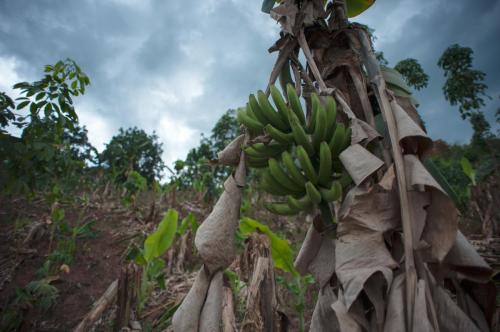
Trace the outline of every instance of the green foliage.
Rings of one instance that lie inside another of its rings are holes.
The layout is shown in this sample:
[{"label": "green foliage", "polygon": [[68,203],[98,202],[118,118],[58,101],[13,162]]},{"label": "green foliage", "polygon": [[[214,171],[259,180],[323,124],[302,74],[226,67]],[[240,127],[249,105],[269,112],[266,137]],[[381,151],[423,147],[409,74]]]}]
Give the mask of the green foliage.
[{"label": "green foliage", "polygon": [[222,166],[213,166],[209,164],[210,160],[216,159],[217,152],[221,151],[237,136],[239,129],[235,116],[235,111],[231,109],[224,113],[212,129],[210,138],[202,137],[199,146],[190,150],[185,161],[180,160],[176,161],[175,165],[176,175],[173,181],[177,182],[180,188],[190,188],[194,187],[198,192],[206,192],[206,198],[216,197],[221,192],[223,182],[231,172],[230,168]]},{"label": "green foliage", "polygon": [[[155,232],[152,233],[145,239],[143,248],[132,247],[127,254],[128,259],[143,267],[143,276],[141,280],[141,284],[139,290],[139,296],[138,311],[142,311],[148,297],[156,283],[160,288],[165,289],[165,278],[164,274],[165,262],[161,257],[171,246],[178,232],[178,212],[170,208],[158,226]],[[191,225],[193,228],[198,226],[194,217],[191,214],[182,220],[181,225],[182,233],[188,227],[182,225]]]},{"label": "green foliage", "polygon": [[122,199],[123,204],[126,206],[132,205],[135,207],[136,198],[137,194],[146,190],[147,188],[147,180],[143,177],[136,171],[130,171],[127,175],[127,179],[123,185],[126,190],[124,197]]},{"label": "green foliage", "polygon": [[246,236],[256,231],[267,235],[271,243],[271,253],[275,267],[285,272],[291,273],[295,277],[299,276],[299,272],[295,269],[293,261],[293,252],[287,240],[281,238],[270,230],[269,227],[255,220],[246,217],[241,219],[239,231],[241,235]]},{"label": "green foliage", "polygon": [[6,134],[6,131],[1,128],[5,127],[11,122],[15,120],[15,115],[13,111],[15,109],[15,105],[13,100],[7,95],[3,92],[0,92],[0,138],[2,134]]},{"label": "green foliage", "polygon": [[57,298],[59,294],[58,289],[50,284],[50,280],[46,279],[43,279],[30,282],[25,289],[34,300],[36,306],[40,308],[41,310],[46,311],[53,307],[55,305]]},{"label": "green foliage", "polygon": [[[309,275],[302,277],[295,268],[293,260],[294,254],[287,240],[281,238],[269,229],[269,227],[255,220],[245,217],[241,219],[239,231],[240,235],[245,237],[254,232],[258,232],[266,234],[271,244],[271,253],[275,267],[285,272],[290,274],[291,278],[277,277],[277,281],[290,291],[294,295],[295,299],[294,307],[298,314],[299,318],[299,331],[304,331],[305,292],[310,285],[314,283],[314,278]],[[225,272],[229,279],[233,289],[238,289],[239,285],[238,280],[229,270]]]},{"label": "green foliage", "polygon": [[116,182],[121,183],[126,182],[128,174],[132,171],[138,172],[142,177],[146,178],[149,185],[153,184],[154,180],[161,177],[161,173],[165,167],[161,157],[163,152],[162,148],[162,144],[158,142],[158,136],[154,133],[149,135],[143,130],[134,127],[126,130],[120,128],[118,135],[115,135],[107,145],[105,149],[99,157],[101,164]]},{"label": "green foliage", "polygon": [[476,174],[472,166],[467,158],[463,157],[462,158],[460,162],[464,173],[469,179],[470,180],[472,185],[475,186],[476,184]]},{"label": "green foliage", "polygon": [[487,120],[482,112],[476,112],[471,114],[470,119],[471,124],[473,129],[472,144],[478,145],[485,146],[487,140],[490,140],[494,138],[494,136],[491,132],[491,127]]},{"label": "green foliage", "polygon": [[170,208],[158,226],[157,230],[146,238],[144,245],[144,257],[146,262],[150,262],[154,258],[161,256],[171,245],[175,236],[177,230],[178,216],[178,212]]},{"label": "green foliage", "polygon": [[26,287],[16,289],[16,295],[9,303],[8,307],[2,312],[2,316],[0,322],[0,331],[18,331],[25,319],[26,312],[34,308],[46,312],[54,306],[59,295],[58,289],[54,286],[50,285],[51,279],[42,279],[30,282]]},{"label": "green foliage", "polygon": [[[78,126],[78,118],[74,109],[72,97],[83,94],[90,81],[74,61],[68,59],[45,67],[45,75],[43,79],[32,83],[24,82],[16,84],[14,88],[20,90],[21,97],[17,98],[15,102],[4,93],[0,93],[0,125],[4,127],[11,124],[23,129],[22,134],[20,138],[12,136],[4,131],[0,132],[0,153],[3,157],[0,178],[0,185],[3,190],[9,192],[23,192],[27,193],[52,187],[55,183],[59,183],[66,188],[75,188],[87,162],[92,163],[97,151],[88,142],[86,129]],[[29,114],[16,115],[13,110],[24,112],[29,109]]]},{"label": "green foliage", "polygon": [[[73,106],[72,96],[77,96],[85,93],[85,87],[91,83],[88,77],[73,60],[67,59],[64,61],[59,61],[54,65],[49,65],[45,66],[45,75],[43,79],[32,83],[24,82],[18,83],[14,85],[14,89],[19,89],[22,96],[16,99],[18,103],[15,110],[29,109],[31,120],[32,122],[41,119],[40,114],[42,110],[45,117],[55,121],[60,125],[61,130],[66,126],[72,127],[72,124],[77,122],[78,118]],[[21,122],[27,117],[21,117],[17,120]]]},{"label": "green foliage", "polygon": [[468,47],[463,47],[455,43],[446,49],[438,61],[438,66],[444,70],[444,75],[446,79],[443,90],[446,99],[453,106],[458,104],[460,113],[463,119],[470,117],[473,111],[479,109],[485,105],[484,97],[487,97],[486,93],[487,85],[483,83],[486,75],[484,72],[472,68],[473,54],[473,50]]},{"label": "green foliage", "polygon": [[411,86],[417,90],[427,87],[429,77],[424,71],[420,64],[417,60],[412,58],[408,58],[397,63],[395,67],[394,67],[398,72],[402,74],[407,84]]},{"label": "green foliage", "polygon": [[[452,145],[439,156],[430,157],[435,169],[440,173],[437,176],[433,170],[429,168],[428,161],[426,165],[431,173],[438,181],[454,200],[458,207],[463,213],[468,208],[471,192],[471,186],[479,185],[489,177],[494,175],[498,170],[498,161],[500,158],[499,152],[500,142],[499,138],[488,138],[484,144],[477,144],[472,140],[470,144],[462,145]],[[439,179],[439,175],[445,178],[445,183]]]},{"label": "green foliage", "polygon": [[295,277],[290,281],[285,278],[278,276],[276,279],[277,283],[283,286],[294,295],[295,299],[294,308],[297,312],[299,317],[299,331],[304,331],[304,313],[306,305],[305,300],[305,294],[309,286],[313,285],[315,281],[313,276],[307,275],[303,277]]},{"label": "green foliage", "polygon": [[192,233],[195,234],[199,226],[199,225],[194,215],[190,212],[181,222],[180,226],[177,231],[177,234],[180,236],[184,235],[189,228],[190,227],[191,227]]}]

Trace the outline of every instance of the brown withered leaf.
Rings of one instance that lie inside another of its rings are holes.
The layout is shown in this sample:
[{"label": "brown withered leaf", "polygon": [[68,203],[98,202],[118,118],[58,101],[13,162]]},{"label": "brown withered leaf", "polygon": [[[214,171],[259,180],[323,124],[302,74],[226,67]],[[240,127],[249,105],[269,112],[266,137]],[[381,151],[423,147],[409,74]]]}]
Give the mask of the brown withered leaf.
[{"label": "brown withered leaf", "polygon": [[348,310],[357,299],[361,291],[365,291],[377,311],[376,313],[379,326],[383,326],[384,304],[382,289],[391,287],[393,270],[399,266],[394,260],[386,246],[384,238],[384,234],[395,230],[400,227],[399,205],[394,187],[394,175],[393,171],[388,171],[379,183],[366,188],[361,186],[355,187],[349,191],[345,198],[339,213],[338,238],[336,242],[336,275],[343,289],[344,304]]},{"label": "brown withered leaf", "polygon": [[385,279],[387,288],[391,286],[392,280],[392,269],[399,266],[393,259],[390,253],[386,247],[382,233],[378,232],[360,232],[356,234],[347,234],[338,239],[336,243],[336,275],[344,290],[345,306],[349,309],[352,303],[356,300],[363,289],[367,280],[373,275],[378,272],[382,273]]},{"label": "brown withered leaf", "polygon": [[243,143],[245,138],[245,134],[242,134],[234,139],[234,140],[225,147],[222,151],[218,152],[217,157],[218,158],[217,163],[223,165],[238,165],[239,161],[240,161],[241,147]]},{"label": "brown withered leaf", "polygon": [[235,233],[238,226],[241,201],[241,191],[232,175],[230,175],[224,184],[224,191],[210,214],[201,225],[196,233],[195,240],[195,246],[211,274],[219,269],[228,267],[234,259],[236,255]]},{"label": "brown withered leaf", "polygon": [[210,283],[210,278],[204,266],[202,266],[198,273],[193,285],[174,315],[172,321],[174,331],[198,332],[198,330],[200,315]]},{"label": "brown withered leaf", "polygon": [[340,331],[340,327],[337,320],[335,313],[331,306],[338,300],[331,286],[326,284],[324,287],[320,289],[314,311],[311,319],[310,332],[336,332]]},{"label": "brown withered leaf", "polygon": [[456,272],[459,279],[467,279],[479,283],[487,283],[493,271],[491,268],[477,252],[473,246],[468,241],[462,233],[458,230],[456,237],[456,239],[451,249],[444,260],[443,267]]},{"label": "brown withered leaf", "polygon": [[383,161],[381,160],[359,144],[355,144],[350,146],[341,153],[339,157],[343,165],[353,180],[356,185],[359,185],[371,175],[384,165]]},{"label": "brown withered leaf", "polygon": [[321,246],[322,237],[320,233],[316,229],[312,223],[307,232],[299,252],[295,260],[294,265],[298,272],[303,275],[307,274],[309,265],[316,256]]},{"label": "brown withered leaf", "polygon": [[375,139],[382,137],[374,128],[364,121],[357,118],[352,119],[351,126],[352,132],[351,141],[351,145],[359,143],[365,146],[369,143]]},{"label": "brown withered leaf", "polygon": [[310,263],[308,267],[308,271],[313,275],[315,279],[318,283],[320,287],[324,287],[329,281],[334,273],[335,269],[335,242],[334,240],[335,232],[332,228],[322,234],[319,250],[314,258]]},{"label": "brown withered leaf", "polygon": [[223,285],[223,274],[220,270],[212,277],[206,298],[203,308],[200,315],[200,319],[199,332],[215,332],[220,331],[220,327],[222,316]]},{"label": "brown withered leaf", "polygon": [[290,34],[294,35],[293,29],[295,25],[296,16],[299,10],[296,4],[292,1],[284,1],[278,6],[273,8],[270,13],[270,16],[278,22],[281,26],[283,31]]},{"label": "brown withered leaf", "polygon": [[395,98],[391,102],[391,106],[397,123],[398,135],[401,147],[404,149],[405,153],[410,153],[422,156],[432,148],[432,141],[422,129],[397,102]]},{"label": "brown withered leaf", "polygon": [[346,195],[339,212],[339,224],[337,230],[339,238],[350,233],[355,232],[363,234],[367,232],[374,232],[383,233],[398,228],[400,224],[399,205],[397,198],[397,194],[393,188],[394,179],[394,174],[390,169],[380,182],[368,188],[358,187],[352,188]]},{"label": "brown withered leaf", "polygon": [[401,331],[406,331],[405,312],[404,308],[405,306],[404,296],[405,290],[405,278],[404,274],[398,274],[394,279],[391,286],[388,296],[387,303],[386,315],[384,327],[384,332]]},{"label": "brown withered leaf", "polygon": [[406,97],[399,96],[395,96],[396,99],[398,104],[402,107],[413,120],[414,122],[418,124],[420,128],[426,132],[426,129],[422,119],[418,113],[410,98]]},{"label": "brown withered leaf", "polygon": [[445,290],[441,287],[433,287],[432,293],[440,327],[440,331],[447,332],[467,331],[470,332],[479,332],[480,330],[468,316],[462,311]]},{"label": "brown withered leaf", "polygon": [[421,239],[429,244],[429,248],[425,252],[428,260],[433,260],[442,261],[451,248],[455,241],[458,227],[458,213],[452,201],[440,186],[428,172],[418,158],[414,155],[405,155],[404,159],[408,185],[409,190],[421,191],[423,187],[429,195],[429,204],[426,209],[427,216]]},{"label": "brown withered leaf", "polygon": [[340,327],[340,331],[359,332],[363,331],[363,327],[365,330],[369,330],[368,326],[368,322],[364,319],[364,315],[362,305],[360,301],[356,301],[350,309],[347,308],[345,304],[344,297],[342,289],[339,289],[338,294],[338,299],[331,306],[335,312]]},{"label": "brown withered leaf", "polygon": [[417,332],[434,332],[435,329],[433,327],[428,316],[428,311],[426,297],[425,293],[427,285],[423,279],[420,279],[417,284],[417,290],[415,299],[415,303],[413,317],[413,325],[412,331]]}]

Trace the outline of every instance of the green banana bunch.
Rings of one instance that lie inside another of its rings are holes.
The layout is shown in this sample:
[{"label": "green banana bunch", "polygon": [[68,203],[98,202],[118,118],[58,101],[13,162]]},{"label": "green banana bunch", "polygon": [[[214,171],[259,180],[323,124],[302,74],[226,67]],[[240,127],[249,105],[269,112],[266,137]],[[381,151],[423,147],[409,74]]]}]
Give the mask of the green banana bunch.
[{"label": "green banana bunch", "polygon": [[268,143],[254,143],[243,147],[248,165],[253,168],[262,168],[260,188],[273,195],[283,197],[281,201],[266,204],[266,208],[275,214],[284,215],[292,215],[318,207],[325,220],[334,220],[328,203],[341,199],[346,187],[350,185],[352,181],[348,174],[343,170],[338,155],[350,145],[351,130],[341,123],[336,122],[337,109],[335,100],[332,96],[320,97],[315,94],[311,94],[311,116],[306,116],[294,86],[288,84],[286,90],[286,100],[274,85],[270,87],[273,106],[263,91],[258,91],[256,95],[250,95],[245,109],[238,111],[237,120],[246,127],[253,136],[266,135],[271,139]]}]

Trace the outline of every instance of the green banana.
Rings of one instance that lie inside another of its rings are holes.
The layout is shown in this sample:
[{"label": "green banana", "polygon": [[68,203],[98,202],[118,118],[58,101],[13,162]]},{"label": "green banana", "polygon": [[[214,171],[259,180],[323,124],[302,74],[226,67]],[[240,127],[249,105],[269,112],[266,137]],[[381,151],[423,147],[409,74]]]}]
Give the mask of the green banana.
[{"label": "green banana", "polygon": [[326,225],[332,224],[337,222],[332,214],[329,204],[326,202],[322,201],[318,206],[320,210],[321,218]]},{"label": "green banana", "polygon": [[250,146],[258,153],[266,157],[272,157],[276,156],[280,154],[287,149],[287,146],[282,144],[276,143],[265,144],[261,143],[256,143]]},{"label": "green banana", "polygon": [[246,105],[246,106],[245,110],[247,115],[254,120],[260,123],[260,122],[255,115],[248,102]]},{"label": "green banana", "polygon": [[259,105],[259,104],[255,95],[251,94],[249,96],[249,103],[250,107],[258,121],[264,126],[269,123],[269,119],[265,116],[263,111]]},{"label": "green banana", "polygon": [[327,96],[325,102],[325,107],[327,118],[327,127],[325,139],[329,140],[333,134],[335,126],[337,113],[337,109],[335,99],[331,96]]},{"label": "green banana", "polygon": [[290,112],[289,114],[290,118],[290,123],[292,130],[292,132],[295,142],[299,145],[303,146],[306,151],[311,157],[314,153],[314,150],[312,145],[308,136],[305,132],[302,126],[301,126],[297,117],[295,114]]},{"label": "green banana", "polygon": [[334,181],[330,189],[320,188],[320,193],[323,200],[327,202],[330,202],[338,200],[342,195],[342,184],[338,181]]},{"label": "green banana", "polygon": [[317,117],[316,117],[320,103],[318,96],[314,93],[311,96],[311,112],[310,116],[308,120],[307,129],[306,127],[307,132],[311,134],[314,133],[315,127],[316,127]]},{"label": "green banana", "polygon": [[263,172],[260,183],[262,188],[269,193],[275,195],[280,196],[284,196],[292,194],[295,194],[284,188],[273,178],[268,169],[267,169]]},{"label": "green banana", "polygon": [[267,157],[261,153],[255,150],[253,146],[246,146],[248,147],[243,147],[243,151],[245,152],[247,157],[257,160],[258,159],[265,159],[267,163]]},{"label": "green banana", "polygon": [[290,191],[298,194],[304,191],[304,187],[300,187],[294,182],[289,177],[282,169],[278,162],[274,158],[270,158],[268,162],[269,168],[270,173],[275,180],[284,188]]},{"label": "green banana", "polygon": [[315,118],[316,116],[316,122],[313,134],[312,136],[313,144],[316,150],[317,150],[320,144],[324,139],[326,135],[327,123],[327,119],[326,112],[324,108],[318,100],[318,104],[316,113]]},{"label": "green banana", "polygon": [[301,211],[291,207],[286,203],[275,202],[273,203],[266,203],[265,206],[269,211],[275,214],[282,215],[294,215]]},{"label": "green banana", "polygon": [[344,137],[344,138],[341,151],[342,151],[350,146],[351,142],[352,130],[350,126],[345,132]]},{"label": "green banana", "polygon": [[247,115],[246,111],[240,110],[237,115],[237,120],[255,134],[261,133],[263,130],[263,125],[250,117],[251,116]]},{"label": "green banana", "polygon": [[[253,168],[266,168],[268,165],[268,158],[262,156],[256,152],[250,147],[244,149],[246,161],[248,165],[249,166]],[[246,151],[250,150],[251,152],[249,153]]]},{"label": "green banana", "polygon": [[264,115],[269,121],[272,125],[281,130],[285,130],[289,129],[288,124],[283,121],[278,113],[274,109],[270,103],[265,93],[261,90],[257,91],[257,95],[260,107]]},{"label": "green banana", "polygon": [[295,182],[296,183],[302,187],[305,186],[306,180],[306,179],[299,170],[292,157],[288,151],[284,151],[281,156],[286,169],[292,178]]},{"label": "green banana", "polygon": [[288,115],[289,110],[287,105],[280,92],[276,87],[275,85],[271,85],[270,88],[272,98],[274,103],[278,110],[278,113],[282,119],[286,124],[289,124],[289,120]]},{"label": "green banana", "polygon": [[268,166],[268,161],[264,159],[265,160],[259,159],[255,159],[248,156],[246,156],[246,162],[249,167],[254,168],[267,168]]},{"label": "green banana", "polygon": [[296,150],[296,153],[302,168],[303,169],[306,176],[312,183],[316,184],[317,182],[317,176],[315,170],[309,157],[307,153],[303,147],[302,146],[298,146]]},{"label": "green banana", "polygon": [[313,183],[309,182],[307,182],[305,186],[306,190],[306,193],[308,197],[314,204],[318,204],[320,203],[322,198],[320,193],[316,188]]},{"label": "green banana", "polygon": [[305,120],[305,116],[298,96],[296,92],[295,87],[290,84],[287,84],[287,94],[288,100],[293,111],[302,125],[305,125],[306,121]]},{"label": "green banana", "polygon": [[336,127],[332,138],[329,143],[329,146],[331,150],[333,158],[339,157],[338,156],[343,146],[345,137],[345,128],[343,124],[339,122]]},{"label": "green banana", "polygon": [[328,185],[332,174],[332,156],[331,151],[328,144],[324,140],[320,145],[320,163],[318,175],[318,182],[323,185]]},{"label": "green banana", "polygon": [[286,133],[274,127],[270,124],[269,124],[264,127],[265,132],[273,139],[279,143],[288,144],[293,140],[293,134],[291,133]]},{"label": "green banana", "polygon": [[303,211],[308,210],[312,208],[313,204],[309,197],[306,195],[300,199],[297,199],[291,196],[287,196],[287,202],[289,206],[295,209]]}]

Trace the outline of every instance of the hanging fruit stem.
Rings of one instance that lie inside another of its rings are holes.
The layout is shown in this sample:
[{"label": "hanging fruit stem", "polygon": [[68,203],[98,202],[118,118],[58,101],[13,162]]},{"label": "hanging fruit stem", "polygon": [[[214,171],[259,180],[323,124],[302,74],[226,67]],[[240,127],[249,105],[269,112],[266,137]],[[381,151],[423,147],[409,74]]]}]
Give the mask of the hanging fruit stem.
[{"label": "hanging fruit stem", "polygon": [[325,225],[329,225],[335,222],[334,219],[334,218],[329,205],[328,202],[322,201],[319,204],[320,211],[321,215],[321,217]]}]

